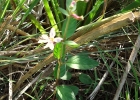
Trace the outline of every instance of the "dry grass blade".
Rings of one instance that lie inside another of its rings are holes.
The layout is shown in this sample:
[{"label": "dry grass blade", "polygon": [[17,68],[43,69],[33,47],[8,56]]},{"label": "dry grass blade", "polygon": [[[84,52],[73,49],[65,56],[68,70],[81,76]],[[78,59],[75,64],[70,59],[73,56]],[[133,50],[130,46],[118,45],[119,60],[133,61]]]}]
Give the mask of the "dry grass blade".
[{"label": "dry grass blade", "polygon": [[140,18],[139,16],[140,14],[139,12],[132,13],[134,12],[130,12],[128,13],[122,14],[122,16],[117,17],[110,21],[105,23],[102,25],[94,29],[79,37],[75,39],[75,43],[76,42],[80,44],[83,44],[95,39],[103,35],[118,29],[131,23],[135,21],[135,20]]},{"label": "dry grass blade", "polygon": [[[12,17],[11,16],[7,17],[7,18],[5,22],[1,24],[0,29],[0,33],[4,33],[2,32],[6,29],[10,29],[8,30],[15,32],[20,35],[25,36],[30,36],[30,34],[23,31],[12,25],[11,26],[12,21],[11,23]],[[32,39],[32,40],[37,41],[36,39]],[[2,43],[1,42],[1,44],[2,44]]]},{"label": "dry grass blade", "polygon": [[125,72],[123,73],[122,80],[121,78],[120,84],[117,90],[113,100],[118,100],[119,96],[124,84],[128,74],[131,68],[131,63],[132,65],[137,55],[138,51],[140,47],[140,35],[138,35],[138,37],[136,41],[130,56],[126,66]]},{"label": "dry grass blade", "polygon": [[41,51],[45,51],[45,49],[41,48],[33,50],[32,50],[28,52],[26,51],[0,51],[0,56],[6,56],[6,55],[10,56],[18,53],[18,54],[22,56],[25,55],[29,55],[41,52]]}]

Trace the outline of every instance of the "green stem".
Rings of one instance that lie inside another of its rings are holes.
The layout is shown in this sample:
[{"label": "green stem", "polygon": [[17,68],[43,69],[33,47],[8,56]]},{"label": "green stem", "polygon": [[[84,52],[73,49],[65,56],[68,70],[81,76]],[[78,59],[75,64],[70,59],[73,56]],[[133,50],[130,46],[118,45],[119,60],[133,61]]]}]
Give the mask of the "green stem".
[{"label": "green stem", "polygon": [[68,18],[65,29],[63,34],[63,38],[65,42],[66,40],[66,36],[69,25],[70,21],[70,16],[68,16]]},{"label": "green stem", "polygon": [[[68,28],[70,21],[70,16],[68,16],[68,18],[65,29],[63,35],[64,42],[66,41],[66,36]],[[62,58],[62,61],[65,62],[65,56],[64,57],[63,55],[65,55],[66,50],[66,45],[64,44],[63,45]]]},{"label": "green stem", "polygon": [[58,67],[57,74],[56,85],[58,84],[59,77],[60,75],[60,71],[61,61],[62,60],[58,59]]},{"label": "green stem", "polygon": [[[59,81],[60,73],[60,68],[62,63],[65,62],[65,55],[64,57],[65,53],[65,50],[66,46],[67,45],[63,44],[63,49],[62,54],[60,59],[58,59],[58,64],[57,75],[56,82],[56,86],[59,85]],[[70,17],[68,17],[68,19],[64,32],[63,37],[65,43],[66,40],[66,35],[70,21]],[[54,93],[56,94],[56,89]],[[55,94],[53,98],[54,100],[55,96]]]},{"label": "green stem", "polygon": [[[58,64],[57,75],[56,82],[55,86],[59,85],[59,81],[60,73],[61,61],[62,60],[58,59]],[[56,88],[53,93],[54,95],[52,100],[55,100]]]}]

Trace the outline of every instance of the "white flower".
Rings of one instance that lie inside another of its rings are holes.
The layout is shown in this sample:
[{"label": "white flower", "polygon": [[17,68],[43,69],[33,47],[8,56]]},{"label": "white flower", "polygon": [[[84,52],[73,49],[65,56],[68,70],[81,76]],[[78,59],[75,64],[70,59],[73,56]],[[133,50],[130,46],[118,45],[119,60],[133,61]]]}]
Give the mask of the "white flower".
[{"label": "white flower", "polygon": [[50,31],[49,36],[48,38],[48,35],[44,34],[41,36],[39,41],[37,42],[40,43],[47,43],[44,47],[44,48],[48,48],[49,47],[52,51],[54,48],[54,44],[62,41],[63,39],[60,37],[58,37],[54,38],[56,34],[55,31],[55,30],[53,27]]}]

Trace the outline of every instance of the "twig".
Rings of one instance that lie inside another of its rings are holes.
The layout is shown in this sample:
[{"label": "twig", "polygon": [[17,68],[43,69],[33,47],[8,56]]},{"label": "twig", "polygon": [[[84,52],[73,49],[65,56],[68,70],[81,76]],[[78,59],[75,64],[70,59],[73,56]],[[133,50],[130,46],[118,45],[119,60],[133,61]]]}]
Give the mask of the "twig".
[{"label": "twig", "polygon": [[124,72],[122,77],[118,88],[115,95],[113,100],[118,100],[119,96],[124,84],[128,74],[131,68],[131,63],[132,65],[137,55],[138,51],[140,47],[140,35],[138,35],[138,37],[136,41],[133,49],[130,56],[126,66],[125,72]]},{"label": "twig", "polygon": [[12,100],[13,91],[12,88],[12,74],[11,75],[10,73],[12,73],[12,67],[11,65],[9,68],[9,72],[10,76],[9,74],[9,100]]}]

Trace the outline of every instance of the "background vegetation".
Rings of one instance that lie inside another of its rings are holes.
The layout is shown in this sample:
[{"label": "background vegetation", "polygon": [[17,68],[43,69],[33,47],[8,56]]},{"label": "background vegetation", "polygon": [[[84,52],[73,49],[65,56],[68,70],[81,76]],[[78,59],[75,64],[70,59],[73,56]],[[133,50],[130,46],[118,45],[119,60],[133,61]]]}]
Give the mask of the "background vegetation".
[{"label": "background vegetation", "polygon": [[[93,68],[87,70],[69,69],[61,69],[59,84],[65,86],[63,87],[69,86],[73,90],[76,97],[74,100],[102,100],[111,100],[117,98],[118,94],[120,100],[140,100],[140,65],[139,50],[138,52],[140,42],[139,37],[139,29],[140,31],[139,22],[139,10],[140,0],[89,0],[88,2],[78,1],[77,6],[75,13],[80,16],[84,15],[84,20],[71,23],[69,29],[75,28],[77,30],[73,32],[72,37],[68,37],[69,39],[74,41],[80,45],[80,47],[74,49],[68,48],[66,52],[68,52],[66,58],[67,59],[73,55],[79,54],[83,56],[87,56],[91,59],[95,60],[100,64]],[[62,100],[58,92],[54,97],[55,85],[56,69],[55,67],[57,64],[56,59],[53,57],[52,50],[46,49],[43,48],[44,44],[38,44],[39,37],[43,34],[48,34],[52,27],[56,29],[57,36],[61,36],[64,29],[66,17],[63,13],[62,9],[66,9],[66,0],[0,0],[0,100],[33,100],[54,100],[52,99]],[[68,90],[66,90],[61,87],[59,90],[63,89],[62,90],[62,95],[66,95]],[[73,100],[71,99],[67,99],[67,100]]]}]

